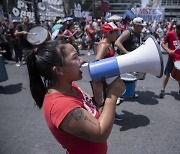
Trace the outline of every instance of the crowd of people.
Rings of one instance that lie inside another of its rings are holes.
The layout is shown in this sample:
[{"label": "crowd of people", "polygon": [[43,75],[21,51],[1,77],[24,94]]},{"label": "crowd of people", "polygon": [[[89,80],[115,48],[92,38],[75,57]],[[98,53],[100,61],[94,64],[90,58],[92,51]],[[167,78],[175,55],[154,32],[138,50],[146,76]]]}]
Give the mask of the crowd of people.
[{"label": "crowd of people", "polygon": [[[63,19],[58,19],[53,22],[42,21],[41,26],[45,27],[49,31],[53,37],[52,39],[65,39],[71,43],[75,47],[78,52],[82,49],[87,49],[87,55],[95,54],[97,43],[104,37],[103,33],[101,29],[102,25],[110,21],[101,19],[94,19],[90,21],[86,21],[85,19],[77,20],[79,21],[74,21],[72,17],[68,17]],[[0,44],[1,52],[5,52],[4,57],[10,60],[14,59],[16,61],[16,65],[19,66],[21,65],[24,58],[23,56],[27,49],[31,49],[33,47],[26,40],[27,33],[31,28],[35,26],[35,24],[30,22],[27,16],[21,19],[20,21],[16,20],[10,22],[6,19],[4,23],[0,22]],[[160,45],[166,33],[174,29],[175,29],[175,19],[170,22],[163,21],[161,22],[154,21],[152,22],[144,22],[145,26],[143,26],[142,30],[139,37],[141,43],[146,40],[149,35],[154,35]],[[122,21],[114,20],[113,21],[116,25],[122,29],[118,31],[118,35],[121,35],[122,32],[126,30],[130,27],[134,27],[132,20],[125,20],[120,20]],[[53,32],[57,31],[59,32],[54,35]],[[124,48],[120,53],[124,54]],[[116,52],[120,51],[118,48]],[[24,49],[25,46],[25,51]]]},{"label": "crowd of people", "polygon": [[[107,21],[100,19],[95,19],[92,21],[87,21],[83,20],[76,22],[71,18],[59,19],[52,25],[42,23],[51,34],[51,40],[45,41],[41,46],[35,47],[26,40],[27,33],[32,27],[28,17],[23,17],[22,22],[13,21],[13,25],[4,24],[0,23],[1,42],[1,50],[6,50],[4,54],[5,58],[12,59],[12,53],[14,50],[16,65],[18,67],[26,63],[28,69],[30,84],[30,88],[33,99],[38,107],[43,109],[44,116],[48,126],[53,135],[56,139],[67,151],[67,153],[88,153],[103,154],[107,153],[107,140],[111,132],[113,126],[114,120],[119,120],[123,119],[116,113],[116,107],[118,102],[118,98],[122,96],[125,90],[125,85],[119,76],[110,84],[104,83],[104,81],[91,81],[94,96],[91,96],[82,90],[75,82],[82,79],[81,65],[84,63],[79,50],[87,49],[87,55],[95,54],[95,60],[99,60],[115,56],[116,51],[120,55],[129,53],[137,48],[147,39],[149,35],[153,35],[165,51],[170,55],[165,70],[162,88],[160,94],[160,98],[164,98],[165,92],[165,88],[175,60],[180,60],[180,21],[164,22],[145,22],[141,17],[136,17],[128,23],[124,21]],[[180,92],[180,81],[179,84],[179,94]]]}]

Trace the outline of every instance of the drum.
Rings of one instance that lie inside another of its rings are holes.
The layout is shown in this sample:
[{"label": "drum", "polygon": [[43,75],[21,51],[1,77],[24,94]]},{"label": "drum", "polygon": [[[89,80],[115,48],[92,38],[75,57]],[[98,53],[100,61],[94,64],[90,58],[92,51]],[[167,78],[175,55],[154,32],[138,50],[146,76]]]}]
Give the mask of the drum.
[{"label": "drum", "polygon": [[133,75],[128,73],[124,73],[126,74],[121,74],[121,78],[124,82],[126,87],[126,91],[125,92],[122,96],[124,98],[129,98],[134,97],[135,93],[135,90],[137,78]]},{"label": "drum", "polygon": [[171,75],[171,79],[172,78],[175,80],[180,81],[180,61],[175,61],[174,64],[174,66],[170,75]]},{"label": "drum", "polygon": [[27,35],[27,38],[28,42],[32,44],[33,45],[39,45],[43,43],[48,40],[50,40],[51,35],[49,31],[48,33],[48,30],[41,26],[36,26],[31,29],[30,30]]},{"label": "drum", "polygon": [[6,70],[4,63],[4,60],[2,55],[0,55],[0,82],[8,80],[8,78]]}]

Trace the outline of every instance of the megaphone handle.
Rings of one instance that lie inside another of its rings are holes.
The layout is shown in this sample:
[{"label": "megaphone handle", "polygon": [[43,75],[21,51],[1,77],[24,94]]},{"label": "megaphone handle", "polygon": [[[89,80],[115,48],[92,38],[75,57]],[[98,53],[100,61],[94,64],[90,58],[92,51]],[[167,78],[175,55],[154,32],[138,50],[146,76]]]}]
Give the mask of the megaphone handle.
[{"label": "megaphone handle", "polygon": [[[93,98],[92,99],[95,104],[99,107],[105,106],[104,105],[104,103],[107,96],[107,84],[105,79],[103,80],[101,80],[103,84],[103,89],[102,87],[103,92],[103,96],[102,95],[100,97],[102,98],[103,97],[103,101],[102,103],[96,101],[96,96],[99,97],[99,95],[97,95],[95,96],[96,91],[93,86],[92,80],[91,82],[90,82],[92,90],[93,96]],[[93,91],[95,90],[95,92]]]}]

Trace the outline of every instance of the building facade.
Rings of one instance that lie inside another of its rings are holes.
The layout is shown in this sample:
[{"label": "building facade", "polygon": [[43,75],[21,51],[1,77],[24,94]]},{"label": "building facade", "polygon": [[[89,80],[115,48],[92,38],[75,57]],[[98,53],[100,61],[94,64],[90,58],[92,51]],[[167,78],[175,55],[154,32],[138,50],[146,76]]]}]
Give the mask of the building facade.
[{"label": "building facade", "polygon": [[169,20],[176,19],[174,20],[180,19],[180,0],[161,0],[161,7],[164,7],[165,9],[165,19]]},{"label": "building facade", "polygon": [[[147,7],[155,8],[156,7],[163,7],[165,11],[164,18],[164,19],[169,20],[176,19],[174,20],[180,19],[180,0],[149,0],[146,6]],[[144,0],[110,0],[110,10],[111,14],[117,14],[122,16],[123,14],[126,10],[130,10],[132,8],[140,8],[142,5],[142,1]]]},{"label": "building facade", "polygon": [[113,16],[113,14],[117,14],[121,16],[122,16],[126,10],[131,10],[131,8],[141,7],[141,0],[110,0],[110,4],[109,2],[110,7],[110,11]]}]

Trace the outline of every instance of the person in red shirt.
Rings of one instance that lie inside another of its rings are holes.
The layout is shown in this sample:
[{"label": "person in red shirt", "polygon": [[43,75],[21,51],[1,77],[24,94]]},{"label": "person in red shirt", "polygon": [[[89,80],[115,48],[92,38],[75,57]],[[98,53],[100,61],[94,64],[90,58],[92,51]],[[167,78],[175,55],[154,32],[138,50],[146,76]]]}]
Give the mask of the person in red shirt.
[{"label": "person in red shirt", "polygon": [[92,22],[93,21],[89,21],[89,24],[86,29],[87,37],[87,41],[86,39],[88,46],[88,53],[86,54],[90,55],[92,55],[90,54],[95,52],[90,50],[93,50],[95,39],[96,29],[93,27]]},{"label": "person in red shirt", "polygon": [[105,101],[104,106],[101,112],[99,111],[98,104],[92,101],[91,97],[80,89],[75,82],[76,81],[82,78],[81,66],[83,62],[82,58],[78,56],[77,52],[74,47],[70,44],[61,42],[57,40],[52,41],[48,41],[43,44],[38,48],[36,54],[32,50],[27,58],[27,64],[30,82],[30,87],[32,96],[36,104],[40,109],[43,108],[43,111],[46,122],[51,132],[55,138],[62,146],[68,154],[107,154],[107,140],[110,134],[114,122],[114,118],[116,106],[116,102],[119,95],[124,91],[125,87],[122,80],[120,78],[116,78],[107,88],[107,97]]},{"label": "person in red shirt", "polygon": [[[169,56],[164,73],[163,83],[162,84],[162,88],[160,94],[160,98],[164,98],[165,93],[165,89],[169,79],[170,74],[174,66],[174,62],[176,61],[180,61],[180,20],[176,22],[176,29],[174,30],[169,31],[166,35],[162,43],[162,48],[166,51],[168,52]],[[180,92],[180,82],[178,82],[179,86],[179,94]],[[167,46],[166,47],[166,42],[169,45]]]},{"label": "person in red shirt", "polygon": [[63,38],[67,39],[68,42],[73,45],[78,53],[78,55],[80,55],[77,43],[76,44],[76,39],[74,35],[75,35],[76,32],[77,34],[77,30],[74,30],[74,26],[73,23],[68,23],[70,24],[67,24],[64,33],[63,31],[63,36],[61,37],[65,37]]}]

